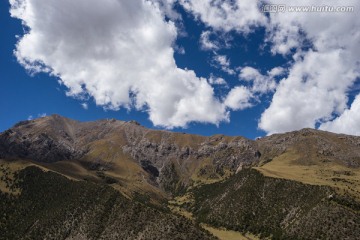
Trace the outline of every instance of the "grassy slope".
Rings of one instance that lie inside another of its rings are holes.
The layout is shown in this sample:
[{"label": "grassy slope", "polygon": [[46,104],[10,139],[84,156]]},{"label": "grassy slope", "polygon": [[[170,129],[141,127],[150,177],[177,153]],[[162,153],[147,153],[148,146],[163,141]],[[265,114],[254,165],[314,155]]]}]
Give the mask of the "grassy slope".
[{"label": "grassy slope", "polygon": [[266,176],[297,181],[308,184],[329,186],[336,189],[338,193],[349,193],[360,201],[360,138],[358,137],[310,129],[302,129],[302,130],[281,134],[275,134],[256,141],[262,154],[261,159],[261,163],[256,169]]},{"label": "grassy slope", "polygon": [[225,229],[226,228],[215,228],[211,226],[204,224],[201,225],[201,226],[210,232],[221,240],[256,240],[260,238],[248,233],[247,234],[243,234],[239,232],[234,231]]},{"label": "grassy slope", "polygon": [[[170,164],[165,169],[166,177],[165,188],[170,192],[177,194],[185,193],[188,187],[182,183],[189,183],[190,189],[195,186],[195,193],[205,189],[212,194],[206,196],[212,197],[224,208],[219,210],[214,204],[210,209],[215,215],[220,212],[227,212],[226,216],[220,215],[221,225],[206,217],[203,221],[219,226],[244,231],[255,231],[261,225],[263,220],[255,218],[254,229],[249,230],[247,225],[253,214],[245,211],[246,220],[242,219],[244,212],[237,212],[242,226],[237,223],[230,225],[226,225],[233,220],[232,206],[237,206],[236,201],[251,200],[256,200],[249,208],[264,204],[255,197],[259,194],[259,186],[264,188],[263,193],[268,189],[272,190],[280,196],[299,196],[298,191],[308,193],[315,189],[319,190],[314,196],[323,193],[321,185],[333,187],[338,194],[349,194],[360,199],[360,170],[355,166],[359,162],[358,147],[360,142],[350,136],[345,136],[319,131],[305,129],[300,131],[266,137],[258,142],[264,165],[255,168],[266,176],[279,179],[270,181],[269,185],[259,185],[261,178],[252,174],[248,179],[248,187],[244,186],[239,187],[244,194],[236,195],[225,192],[231,182],[240,179],[236,175],[223,182],[219,182],[229,177],[233,173],[227,168],[217,169],[214,163],[238,154],[231,149],[220,150],[205,158],[187,158],[181,165],[178,159],[170,159]],[[59,173],[72,180],[89,180],[93,182],[102,184],[109,179],[116,181],[110,185],[125,195],[143,202],[160,204],[169,197],[159,189],[149,176],[129,154],[123,151],[122,146],[127,144],[129,139],[135,139],[134,142],[147,139],[152,142],[158,144],[165,142],[185,148],[190,147],[197,150],[207,138],[200,136],[162,131],[149,130],[130,123],[118,122],[112,127],[109,121],[103,121],[96,124],[88,123],[90,127],[86,131],[98,133],[103,137],[99,139],[95,138],[87,146],[90,151],[79,161],[63,161],[50,164],[21,161],[13,162],[10,166],[11,170],[18,170],[30,165],[37,165],[46,171],[51,170]],[[286,234],[296,236],[297,231],[303,231],[305,225],[317,222],[322,225],[334,224],[329,228],[333,230],[336,225],[345,226],[345,222],[337,222],[336,218],[344,221],[358,219],[358,214],[347,210],[355,206],[346,196],[322,202],[316,196],[313,211],[308,211],[284,229],[276,225],[270,226],[266,225],[259,233]],[[189,199],[176,198],[170,205],[171,209],[175,212],[186,217],[192,217],[192,213],[184,210],[192,205],[199,206],[214,203],[197,199],[195,203],[190,195]],[[278,189],[272,189],[274,182],[278,183],[289,182],[281,179],[293,180],[300,182],[317,186],[300,185],[297,191],[291,183],[289,193],[278,193]],[[215,146],[221,142],[228,143],[237,139],[223,136],[214,136],[209,139],[209,144]],[[281,212],[277,207],[269,205],[268,209],[280,212],[272,212],[265,208],[265,218],[275,213],[275,218],[282,218]],[[10,191],[5,182],[0,181],[0,190],[6,192]],[[195,219],[201,219],[200,213],[207,217],[212,216],[196,209]],[[70,123],[68,127],[70,136],[74,134]],[[103,132],[105,124],[110,124],[108,129]],[[10,181],[14,176],[8,173],[7,177]],[[269,195],[270,202],[274,202],[274,196]],[[213,231],[223,232],[219,227]],[[223,190],[222,195],[221,200],[218,195]],[[18,195],[21,190],[15,189]],[[99,130],[94,132],[93,126]],[[94,163],[99,165],[93,169]],[[84,140],[88,136],[84,133]],[[326,199],[324,194],[321,199]]]},{"label": "grassy slope", "polygon": [[84,181],[74,181],[52,172],[45,172],[35,166],[30,166],[16,173],[10,184],[21,190],[21,194],[15,195],[0,192],[0,227],[2,231],[0,239],[43,239],[47,238],[58,239],[162,239],[212,239],[212,236],[185,218],[172,214],[165,210],[142,204],[136,201],[130,201],[112,188],[105,185]]},{"label": "grassy slope", "polygon": [[[132,196],[135,192],[139,192],[151,195],[153,200],[161,200],[167,196],[157,188],[150,184],[149,183],[149,174],[142,169],[140,165],[133,160],[129,155],[123,152],[122,147],[126,142],[124,135],[118,134],[105,139],[96,141],[90,144],[89,148],[90,150],[80,161],[86,164],[90,164],[98,163],[102,167],[101,171],[106,171],[106,174],[117,180],[120,184],[113,185],[113,187],[119,190],[125,195]],[[89,169],[89,166],[85,167]],[[99,170],[98,168],[93,170]]]},{"label": "grassy slope", "polygon": [[360,200],[360,168],[350,168],[340,164],[330,162],[325,162],[317,161],[310,165],[301,164],[297,160],[302,156],[296,150],[289,150],[284,153],[276,157],[270,162],[256,168],[258,170],[266,176],[278,178],[283,178],[310,184],[330,186],[336,188],[341,193],[347,192]]},{"label": "grassy slope", "polygon": [[222,227],[244,233],[250,232],[263,237],[270,236],[275,239],[312,239],[316,238],[337,239],[342,239],[346,238],[353,239],[360,235],[360,204],[349,197],[335,194],[334,190],[328,187],[303,184],[298,182],[275,178],[265,177],[256,170],[244,169],[237,174],[222,182],[201,186],[193,190],[194,203],[188,207],[197,221],[206,223],[218,228]]}]

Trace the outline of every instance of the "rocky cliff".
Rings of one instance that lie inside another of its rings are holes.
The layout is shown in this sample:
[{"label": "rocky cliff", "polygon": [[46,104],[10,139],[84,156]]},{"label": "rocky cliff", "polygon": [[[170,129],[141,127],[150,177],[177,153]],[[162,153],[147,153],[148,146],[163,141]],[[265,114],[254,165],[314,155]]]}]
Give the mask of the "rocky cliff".
[{"label": "rocky cliff", "polygon": [[[34,120],[21,122],[0,134],[0,190],[3,213],[0,223],[8,237],[0,239],[14,239],[35,236],[49,237],[56,236],[60,239],[74,239],[80,236],[84,239],[115,238],[122,236],[131,239],[165,239],[171,237],[171,230],[180,240],[185,237],[205,239],[214,237],[200,227],[199,223],[206,223],[213,227],[231,229],[244,234],[248,232],[261,238],[284,239],[342,238],[355,239],[358,233],[360,204],[360,137],[338,134],[311,129],[307,129],[264,137],[256,140],[221,135],[203,136],[148,129],[133,120],[128,122],[109,119],[90,122],[80,122],[57,115],[53,115]],[[100,225],[92,209],[97,209],[97,214],[104,220]],[[23,225],[17,225],[21,216],[25,216]],[[47,228],[52,223],[62,227]],[[125,224],[127,219],[132,219],[132,224]],[[47,205],[47,210],[42,211],[41,206]],[[55,220],[56,213],[60,216],[61,220]],[[98,191],[104,191],[105,195],[98,195]],[[178,214],[188,217],[183,220]],[[139,219],[137,214],[142,214],[143,218]],[[89,201],[89,205],[80,205]],[[78,211],[76,216],[70,213]],[[135,222],[140,222],[144,229]],[[181,231],[174,231],[181,226]]]}]

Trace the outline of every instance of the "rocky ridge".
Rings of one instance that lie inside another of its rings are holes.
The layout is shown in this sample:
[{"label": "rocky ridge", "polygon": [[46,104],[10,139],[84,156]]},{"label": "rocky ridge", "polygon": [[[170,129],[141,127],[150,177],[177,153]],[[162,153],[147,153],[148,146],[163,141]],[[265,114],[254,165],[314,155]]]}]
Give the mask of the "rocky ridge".
[{"label": "rocky ridge", "polygon": [[[145,171],[148,179],[151,184],[164,187],[171,177],[184,186],[191,183],[191,176],[198,174],[206,175],[213,178],[220,178],[224,173],[225,169],[234,172],[241,166],[254,164],[258,161],[260,156],[255,142],[241,137],[229,137],[218,135],[206,137],[180,133],[174,133],[167,131],[159,131],[147,129],[132,121],[127,122],[111,119],[92,122],[79,122],[56,115],[29,121],[25,121],[17,124],[12,128],[0,134],[0,158],[7,159],[27,159],[39,162],[51,163],[66,160],[79,160],[94,168],[108,169],[116,162],[121,161],[121,157],[127,157],[142,167]],[[100,151],[105,152],[101,148],[110,146],[112,154],[98,154],[94,156],[94,152]],[[173,185],[169,191],[177,192],[177,188]],[[202,165],[206,161],[208,165]]]},{"label": "rocky ridge", "polygon": [[240,137],[230,137],[222,135],[216,135],[208,137],[148,129],[133,121],[126,122],[113,119],[108,119],[91,122],[80,122],[57,115],[53,115],[39,119],[20,122],[10,129],[0,134],[0,159],[28,159],[33,161],[50,163],[66,160],[79,160],[88,168],[95,170],[110,170],[116,165],[121,165],[123,160],[127,159],[141,167],[143,171],[142,176],[152,185],[173,194],[194,183],[194,181],[207,179],[220,180],[229,175],[237,172],[245,166],[254,166],[266,163],[290,150],[296,152],[299,156],[297,160],[298,164],[310,165],[317,163],[314,161],[332,162],[346,166],[356,168],[360,166],[360,137],[341,135],[311,129],[307,129],[283,134],[277,134],[259,139],[255,141]]},{"label": "rocky ridge", "polygon": [[[0,134],[0,208],[4,209],[0,224],[7,235],[21,238],[25,236],[57,236],[62,239],[81,236],[86,239],[127,237],[131,239],[167,239],[173,235],[169,229],[176,229],[182,226],[182,231],[176,233],[180,240],[187,236],[213,239],[210,234],[199,227],[199,223],[206,223],[214,227],[231,229],[244,234],[251,233],[265,239],[312,239],[324,236],[329,239],[351,239],[358,235],[360,200],[360,137],[332,133],[311,129],[307,129],[250,140],[242,137],[232,137],[221,135],[203,136],[148,129],[133,121],[122,121],[107,119],[91,122],[81,122],[55,115],[21,122]],[[93,208],[102,216],[103,222],[98,223]],[[73,209],[82,208],[79,215],[72,216]],[[109,197],[99,193],[98,189],[109,193]],[[47,204],[49,211],[42,211],[43,204]],[[60,227],[46,228],[54,222]],[[54,220],[57,213],[63,219]],[[19,219],[27,224],[18,225]],[[180,214],[187,217],[191,219],[179,218]],[[138,225],[140,219],[145,228]],[[99,226],[93,229],[94,221]],[[26,208],[35,205],[40,208]],[[170,220],[175,224],[166,224]],[[33,181],[39,177],[43,180]],[[56,213],[48,214],[55,209]],[[26,219],[19,217],[25,215]]]}]

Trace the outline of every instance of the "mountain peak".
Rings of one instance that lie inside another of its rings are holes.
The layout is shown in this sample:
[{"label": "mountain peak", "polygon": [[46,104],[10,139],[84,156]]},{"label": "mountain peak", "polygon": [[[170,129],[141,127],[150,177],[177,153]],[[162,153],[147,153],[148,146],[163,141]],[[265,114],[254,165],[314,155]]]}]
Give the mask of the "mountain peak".
[{"label": "mountain peak", "polygon": [[[162,205],[167,202],[180,214],[184,206],[199,220],[207,218],[211,224],[215,218],[218,226],[232,226],[237,230],[241,226],[255,226],[255,229],[269,229],[268,225],[287,232],[287,227],[282,228],[282,223],[293,223],[292,218],[309,221],[300,214],[293,214],[300,208],[305,211],[315,204],[322,204],[326,201],[333,201],[338,193],[329,188],[334,187],[347,191],[355,197],[360,191],[358,184],[358,175],[360,167],[360,137],[341,135],[308,128],[297,131],[269,136],[254,141],[241,137],[232,137],[219,134],[210,137],[148,129],[140,125],[135,121],[121,121],[113,119],[105,119],[89,122],[80,122],[56,114],[34,120],[21,122],[10,129],[0,134],[0,160],[13,167],[34,165],[64,175],[50,185],[46,179],[46,186],[52,188],[55,192],[62,191],[57,182],[65,176],[78,181],[68,181],[64,186],[77,183],[93,186],[97,184],[118,190],[132,200]],[[44,174],[39,170],[34,174],[33,169],[24,167],[27,173],[32,173],[29,183],[38,184],[32,178]],[[330,203],[319,216],[331,212],[335,203]],[[44,189],[36,184],[34,193],[37,200],[38,189]],[[347,216],[354,216],[351,211],[346,207]],[[352,233],[342,232],[339,239]],[[268,212],[275,205],[281,208]],[[317,214],[318,208],[314,207],[312,211]],[[345,205],[350,203],[339,199]],[[329,187],[324,189],[319,183]],[[250,214],[251,218],[241,218]],[[29,227],[38,225],[32,222]],[[233,215],[238,217],[222,218]],[[50,179],[56,179],[49,173]],[[266,223],[264,227],[257,223]],[[59,201],[52,202],[57,206]],[[58,197],[49,196],[54,200]],[[257,219],[255,224],[251,219]],[[314,223],[319,221],[310,219]],[[243,222],[230,222],[234,220]]]}]

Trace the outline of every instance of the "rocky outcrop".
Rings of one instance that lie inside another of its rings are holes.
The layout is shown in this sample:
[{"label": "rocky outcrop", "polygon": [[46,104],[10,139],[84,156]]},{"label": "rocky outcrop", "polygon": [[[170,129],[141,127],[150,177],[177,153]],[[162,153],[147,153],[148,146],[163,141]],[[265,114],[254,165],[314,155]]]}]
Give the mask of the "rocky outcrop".
[{"label": "rocky outcrop", "polygon": [[[151,165],[152,171],[160,172],[157,181],[163,189],[170,190],[172,185],[175,193],[177,188],[186,186],[190,184],[189,178],[198,171],[204,171],[208,171],[199,167],[193,167],[201,165],[204,161],[208,161],[211,165],[211,171],[215,174],[223,175],[225,169],[229,170],[235,173],[239,166],[249,165],[254,165],[259,161],[260,155],[256,145],[253,141],[240,137],[234,138],[230,138],[223,136],[215,136],[201,139],[204,141],[191,145],[181,146],[177,138],[179,134],[163,132],[162,138],[159,142],[155,142],[145,136],[140,139],[134,140],[123,146],[123,151],[129,154],[135,160],[142,164],[147,162],[147,168]],[[206,174],[203,172],[202,175]]]},{"label": "rocky outcrop", "polygon": [[74,140],[70,134],[62,128],[54,129],[48,124],[42,125],[35,121],[24,121],[16,125],[11,129],[4,132],[0,135],[0,158],[18,158],[29,159],[41,162],[52,162],[77,158],[84,154],[84,150],[75,144]]},{"label": "rocky outcrop", "polygon": [[265,154],[264,160],[270,161],[275,157],[280,155],[288,151],[292,151],[299,156],[298,157],[297,164],[308,165],[315,164],[319,162],[331,162],[346,166],[347,167],[353,167],[357,168],[360,167],[360,137],[333,133],[306,128],[298,131],[280,134],[276,134],[266,137],[257,140],[260,151]]},{"label": "rocky outcrop", "polygon": [[216,135],[208,137],[148,129],[133,121],[126,122],[113,119],[107,119],[91,122],[79,122],[56,115],[47,117],[18,123],[12,128],[0,134],[0,158],[27,159],[42,162],[54,162],[64,160],[80,160],[88,170],[99,171],[111,170],[115,164],[121,164],[122,159],[127,158],[136,163],[143,171],[143,177],[152,185],[159,187],[163,190],[175,192],[182,188],[191,185],[194,177],[204,178],[221,179],[226,172],[236,173],[244,167],[268,162],[286,152],[291,151],[298,155],[297,164],[312,165],[318,161],[338,163],[350,167],[360,167],[360,137],[341,135],[310,129],[281,134],[277,134],[259,139],[255,141],[240,137],[230,137],[222,135]]},{"label": "rocky outcrop", "polygon": [[[353,238],[359,235],[359,203],[352,199],[350,194],[358,194],[356,175],[360,166],[360,137],[337,134],[311,129],[307,129],[264,137],[254,141],[245,138],[216,135],[209,137],[148,129],[133,121],[124,122],[113,119],[107,119],[91,122],[79,122],[56,115],[29,121],[22,121],[0,135],[0,161],[6,165],[18,165],[13,159],[32,160],[32,164],[50,170],[46,173],[33,167],[9,175],[12,168],[0,166],[5,182],[0,188],[20,196],[16,199],[0,193],[4,215],[2,224],[16,233],[31,238],[38,236],[45,238],[63,236],[77,238],[87,235],[96,238],[112,239],[113,233],[117,234],[114,239],[135,239],[146,235],[158,239],[174,239],[174,232],[183,238],[204,239],[212,237],[190,222],[161,209],[172,196],[183,196],[171,200],[178,211],[184,208],[192,213],[195,221],[204,222],[216,227],[222,227],[242,232],[251,232],[263,238],[293,239],[298,237],[306,239],[326,238],[333,239]],[[288,170],[311,169],[313,165],[321,171],[302,172],[301,176],[309,174],[313,177],[321,173],[323,168],[328,168],[320,182],[329,186],[317,186],[318,182],[310,178],[315,185],[300,183],[297,178],[293,181],[283,179],[281,174]],[[38,222],[38,212],[44,215],[45,222]],[[126,196],[119,199],[114,188]],[[22,174],[26,181],[15,181]],[[340,195],[349,190],[349,197]],[[74,215],[79,207],[83,209],[78,214]],[[262,174],[271,173],[271,177],[266,177]],[[148,203],[150,208],[143,208]],[[62,174],[57,176],[53,171]],[[69,235],[70,228],[73,235]]]},{"label": "rocky outcrop", "polygon": [[[159,131],[147,129],[134,121],[125,122],[112,119],[101,120],[92,122],[79,122],[56,115],[29,121],[24,121],[17,124],[12,128],[0,134],[0,158],[25,159],[41,162],[54,162],[64,160],[81,160],[86,168],[93,171],[106,171],[112,168],[114,161],[122,161],[118,156],[128,157],[138,164],[147,175],[149,183],[163,189],[171,189],[171,186],[187,186],[192,183],[191,176],[199,172],[203,175],[223,175],[225,169],[235,172],[240,166],[253,165],[259,160],[260,156],[257,146],[255,142],[241,137],[228,137],[221,135],[206,137],[180,133],[174,133],[167,131]],[[208,166],[202,166],[205,161]]]}]

